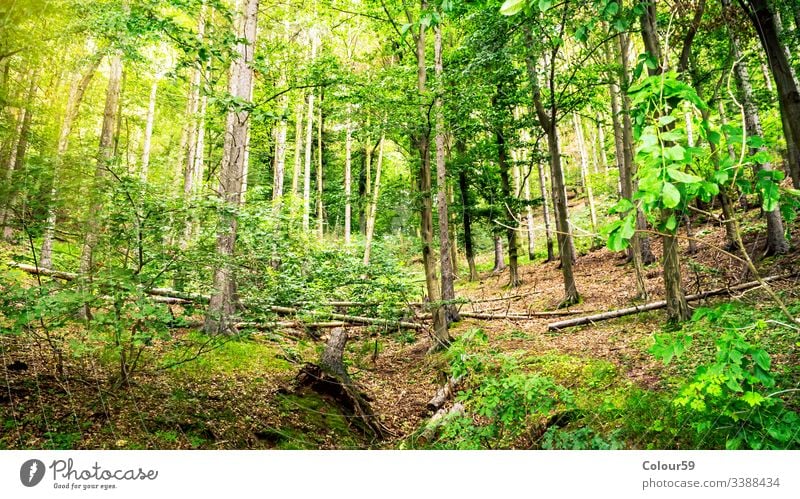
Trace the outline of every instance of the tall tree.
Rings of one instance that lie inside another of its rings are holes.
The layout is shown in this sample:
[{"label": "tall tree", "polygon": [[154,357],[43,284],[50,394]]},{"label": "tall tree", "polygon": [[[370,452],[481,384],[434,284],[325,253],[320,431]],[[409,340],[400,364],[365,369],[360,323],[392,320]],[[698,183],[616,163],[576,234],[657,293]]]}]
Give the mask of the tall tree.
[{"label": "tall tree", "polygon": [[[227,112],[225,131],[225,138],[220,176],[219,192],[226,209],[221,212],[218,226],[216,250],[219,261],[214,271],[213,290],[206,316],[204,329],[208,333],[232,333],[236,331],[235,323],[232,319],[236,309],[236,289],[233,259],[235,251],[237,228],[237,211],[240,203],[245,169],[245,152],[250,121],[250,113],[248,109],[232,109]],[[231,63],[228,92],[232,97],[249,103],[252,95],[253,77],[253,70],[252,66],[257,28],[259,0],[243,0],[236,20],[237,30],[236,36],[240,40],[236,47],[237,58]]]}]

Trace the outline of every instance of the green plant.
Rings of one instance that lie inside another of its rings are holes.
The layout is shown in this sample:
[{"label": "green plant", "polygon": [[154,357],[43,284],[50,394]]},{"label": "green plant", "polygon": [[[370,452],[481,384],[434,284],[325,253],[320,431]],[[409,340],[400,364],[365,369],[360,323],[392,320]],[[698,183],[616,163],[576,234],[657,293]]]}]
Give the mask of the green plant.
[{"label": "green plant", "polygon": [[471,330],[466,333],[451,346],[448,352],[453,376],[469,376],[469,387],[458,394],[457,399],[464,404],[467,415],[450,418],[444,423],[439,446],[473,449],[483,448],[528,447],[533,446],[533,431],[556,412],[567,411],[575,407],[572,393],[549,378],[524,372],[515,358],[495,352],[475,353],[470,352],[485,346],[487,342],[486,334],[481,330]]},{"label": "green plant", "polygon": [[[768,352],[752,341],[752,337],[767,328],[763,319],[755,322],[748,327],[738,327],[738,321],[732,321],[731,306],[716,309],[700,308],[695,313],[692,320],[697,323],[704,320],[722,327],[722,331],[713,342],[717,352],[713,362],[699,365],[692,379],[681,386],[672,403],[689,411],[685,416],[699,439],[699,445],[720,444],[729,449],[751,448],[756,449],[770,448],[775,449],[794,448],[800,445],[799,416],[778,397],[782,390],[776,390],[776,380],[771,371],[771,360]],[[650,352],[667,364],[684,354],[692,343],[694,334],[683,332],[671,334],[657,335]]]}]

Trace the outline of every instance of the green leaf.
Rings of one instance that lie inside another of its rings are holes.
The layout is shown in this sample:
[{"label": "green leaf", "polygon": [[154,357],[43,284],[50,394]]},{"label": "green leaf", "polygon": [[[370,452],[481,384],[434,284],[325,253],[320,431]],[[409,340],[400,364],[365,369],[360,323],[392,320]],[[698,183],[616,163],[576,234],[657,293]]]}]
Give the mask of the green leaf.
[{"label": "green leaf", "polygon": [[661,116],[657,121],[660,126],[665,126],[670,124],[676,121],[675,117],[671,115],[667,115],[665,116]]},{"label": "green leaf", "polygon": [[673,184],[669,182],[665,182],[662,190],[661,197],[663,205],[667,208],[672,208],[676,207],[679,203],[681,198],[680,193],[677,188]]},{"label": "green leaf", "polygon": [[609,211],[610,214],[621,213],[625,213],[629,211],[633,208],[633,203],[629,199],[625,198],[620,198],[619,200]]},{"label": "green leaf", "polygon": [[762,198],[762,209],[766,212],[770,212],[774,210],[778,207],[780,195],[778,184],[771,180],[765,178],[758,181],[756,185],[757,189],[761,192]]},{"label": "green leaf", "polygon": [[620,236],[624,239],[629,240],[635,234],[636,222],[636,212],[631,212],[624,218],[623,223],[620,230]]},{"label": "green leaf", "polygon": [[613,25],[614,29],[618,32],[622,32],[627,30],[628,28],[628,24],[626,20],[620,17],[616,19],[613,23]]},{"label": "green leaf", "polygon": [[551,8],[552,6],[553,0],[539,0],[538,5],[539,9],[541,12],[545,12]]},{"label": "green leaf", "polygon": [[677,226],[677,220],[675,214],[673,213],[674,214],[670,214],[670,215],[665,223],[665,228],[670,231],[674,231]]},{"label": "green leaf", "polygon": [[752,135],[747,138],[746,142],[749,147],[756,149],[761,147],[765,145],[766,143],[763,138],[760,137],[756,135]]},{"label": "green leaf", "polygon": [[685,156],[685,148],[677,144],[664,150],[664,157],[671,161],[679,162],[684,160]]},{"label": "green leaf", "polygon": [[703,179],[694,175],[683,172],[674,168],[668,168],[667,170],[669,177],[678,182],[689,184],[699,183]]},{"label": "green leaf", "polygon": [[607,6],[606,6],[604,14],[609,18],[610,18],[617,14],[619,10],[619,4],[616,2],[611,1]]},{"label": "green leaf", "polygon": [[500,14],[507,16],[511,16],[516,14],[523,10],[527,2],[526,0],[506,0],[503,4],[500,9]]},{"label": "green leaf", "polygon": [[756,392],[750,391],[742,394],[742,399],[746,402],[752,407],[759,405],[765,398],[760,394]]},{"label": "green leaf", "polygon": [[769,163],[771,158],[769,153],[763,150],[758,152],[751,156],[752,161],[759,164],[764,164]]},{"label": "green leaf", "polygon": [[759,349],[752,353],[752,357],[756,364],[760,367],[765,371],[768,371],[770,368],[770,358],[767,352],[763,349]]}]

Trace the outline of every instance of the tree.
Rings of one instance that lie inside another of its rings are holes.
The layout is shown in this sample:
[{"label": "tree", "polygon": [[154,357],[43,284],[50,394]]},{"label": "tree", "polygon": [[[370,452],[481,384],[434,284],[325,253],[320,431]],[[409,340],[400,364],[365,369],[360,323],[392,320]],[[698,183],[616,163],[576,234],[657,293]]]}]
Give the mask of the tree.
[{"label": "tree", "polygon": [[247,145],[250,112],[247,106],[252,98],[254,45],[257,30],[258,0],[243,0],[241,11],[237,13],[237,36],[240,40],[236,48],[238,56],[231,64],[228,88],[229,94],[239,102],[228,110],[225,128],[225,141],[220,176],[219,191],[223,208],[218,226],[216,252],[220,260],[214,270],[213,285],[214,290],[207,310],[204,328],[207,333],[235,333],[236,327],[233,318],[237,306],[236,286],[233,257],[235,253],[237,222],[236,212],[240,204],[245,171],[245,149]]}]

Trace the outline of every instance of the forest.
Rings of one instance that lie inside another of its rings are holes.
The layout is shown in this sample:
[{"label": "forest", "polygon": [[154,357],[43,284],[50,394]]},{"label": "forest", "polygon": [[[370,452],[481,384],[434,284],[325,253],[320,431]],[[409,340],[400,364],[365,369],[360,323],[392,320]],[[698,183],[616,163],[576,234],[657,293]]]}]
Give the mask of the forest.
[{"label": "forest", "polygon": [[0,0],[0,449],[800,449],[800,224],[800,2],[789,0]]}]

